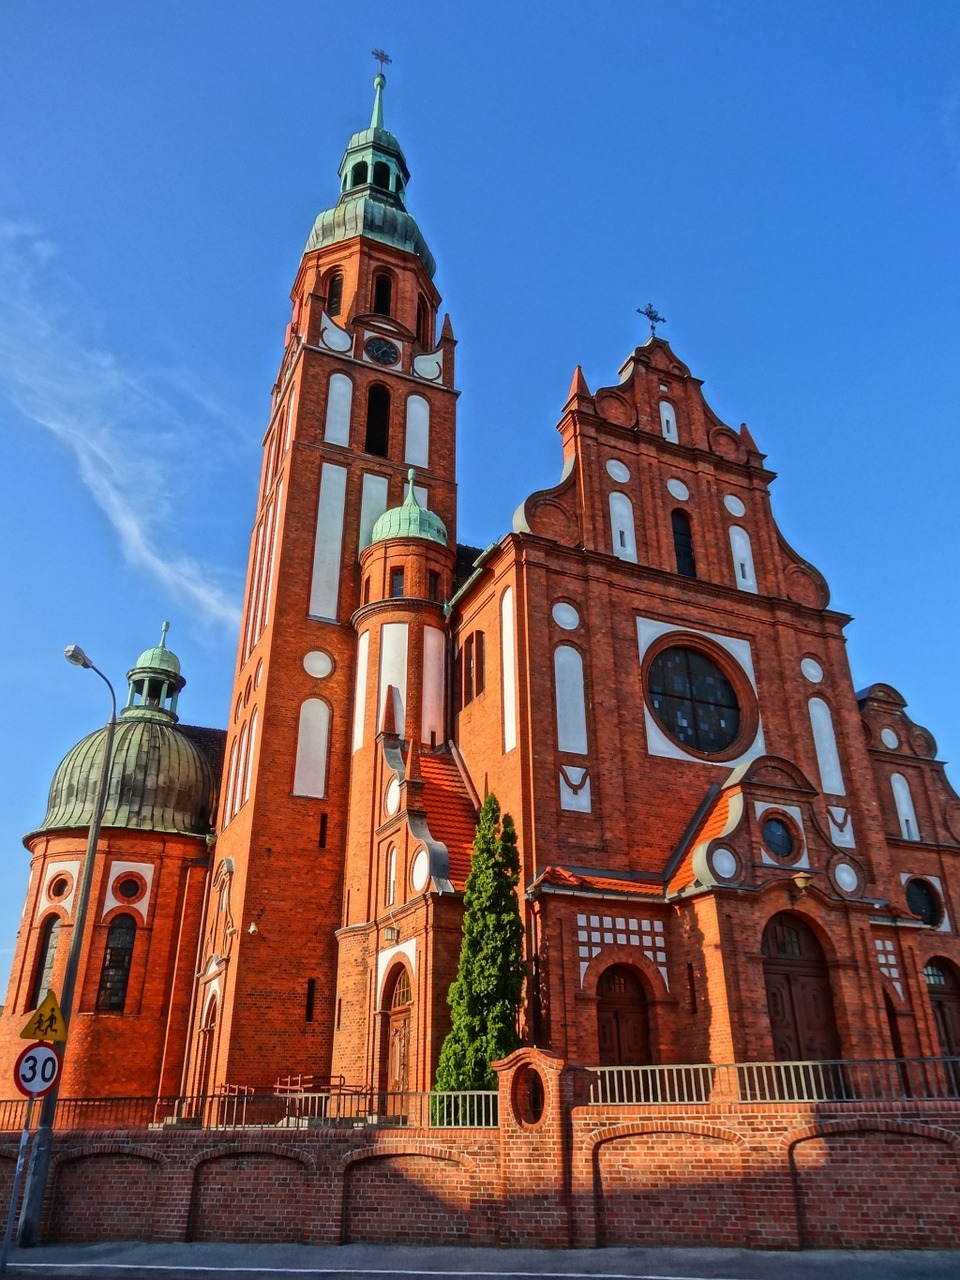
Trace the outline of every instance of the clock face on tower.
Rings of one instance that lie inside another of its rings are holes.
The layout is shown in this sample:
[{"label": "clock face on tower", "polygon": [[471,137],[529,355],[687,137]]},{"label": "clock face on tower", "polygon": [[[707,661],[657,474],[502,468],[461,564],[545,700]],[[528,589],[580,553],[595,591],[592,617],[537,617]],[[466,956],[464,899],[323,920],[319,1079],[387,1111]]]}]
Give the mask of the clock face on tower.
[{"label": "clock face on tower", "polygon": [[385,338],[379,337],[371,337],[364,343],[364,350],[368,358],[375,362],[385,366],[395,365],[400,360],[400,351],[392,342]]}]

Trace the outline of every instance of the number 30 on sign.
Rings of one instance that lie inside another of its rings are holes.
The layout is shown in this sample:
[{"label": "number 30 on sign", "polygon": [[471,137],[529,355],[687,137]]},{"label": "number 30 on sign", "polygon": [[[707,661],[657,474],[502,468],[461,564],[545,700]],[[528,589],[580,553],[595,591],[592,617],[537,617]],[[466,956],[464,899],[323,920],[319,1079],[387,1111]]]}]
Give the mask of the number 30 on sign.
[{"label": "number 30 on sign", "polygon": [[14,1066],[14,1084],[21,1093],[28,1097],[40,1097],[50,1091],[57,1082],[61,1068],[61,1058],[59,1052],[51,1045],[40,1041],[27,1046],[20,1054]]}]

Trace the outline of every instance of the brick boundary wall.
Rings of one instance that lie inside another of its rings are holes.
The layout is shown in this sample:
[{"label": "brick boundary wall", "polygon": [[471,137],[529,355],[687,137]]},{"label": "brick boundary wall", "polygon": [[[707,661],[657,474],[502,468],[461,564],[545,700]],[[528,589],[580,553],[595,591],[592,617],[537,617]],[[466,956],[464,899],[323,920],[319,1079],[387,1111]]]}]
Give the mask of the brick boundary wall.
[{"label": "brick boundary wall", "polygon": [[[692,1245],[765,1248],[947,1248],[960,1246],[960,1100],[897,1103],[802,1103],[746,1104],[730,1101],[683,1105],[585,1105],[587,1073],[537,1050],[522,1050],[500,1065],[500,1129],[430,1130],[408,1128],[203,1130],[169,1127],[155,1130],[62,1132],[57,1134],[41,1239],[49,1243],[131,1239],[311,1243],[386,1242],[586,1248],[607,1245]],[[0,1194],[9,1197],[17,1136],[0,1139]],[[541,1082],[539,1099],[530,1093],[531,1069]]]}]

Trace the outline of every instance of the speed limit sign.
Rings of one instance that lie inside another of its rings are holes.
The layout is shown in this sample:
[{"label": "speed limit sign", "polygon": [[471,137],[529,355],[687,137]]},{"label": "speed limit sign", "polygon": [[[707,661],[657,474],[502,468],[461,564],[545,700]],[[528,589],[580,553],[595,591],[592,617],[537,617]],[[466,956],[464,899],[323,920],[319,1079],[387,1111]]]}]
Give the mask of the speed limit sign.
[{"label": "speed limit sign", "polygon": [[57,1082],[61,1068],[61,1055],[50,1043],[36,1042],[27,1046],[18,1057],[14,1067],[14,1084],[21,1093],[28,1097],[39,1097],[49,1092]]}]

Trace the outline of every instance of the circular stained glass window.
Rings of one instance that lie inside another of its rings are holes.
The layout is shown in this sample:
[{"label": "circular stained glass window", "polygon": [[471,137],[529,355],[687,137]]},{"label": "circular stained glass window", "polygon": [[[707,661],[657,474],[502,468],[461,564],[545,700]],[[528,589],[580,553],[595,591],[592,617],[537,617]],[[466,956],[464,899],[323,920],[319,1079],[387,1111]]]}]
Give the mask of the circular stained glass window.
[{"label": "circular stained glass window", "polygon": [[769,818],[763,823],[762,834],[764,844],[770,853],[777,857],[786,859],[790,857],[794,849],[794,841],[792,832],[788,824],[779,818]]},{"label": "circular stained glass window", "polygon": [[118,895],[128,900],[132,900],[140,895],[142,891],[142,887],[141,882],[137,879],[132,877],[128,877],[123,879],[117,884],[116,889]]},{"label": "circular stained glass window", "polygon": [[650,708],[660,727],[680,745],[704,753],[725,752],[736,739],[740,730],[741,712],[732,684],[717,665],[701,651],[685,647],[672,647],[661,650],[650,663],[647,676],[647,692]]},{"label": "circular stained glass window", "polygon": [[933,885],[921,878],[912,878],[906,886],[906,900],[908,909],[926,925],[936,928],[943,920],[943,910],[939,895]]}]

